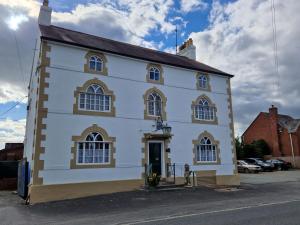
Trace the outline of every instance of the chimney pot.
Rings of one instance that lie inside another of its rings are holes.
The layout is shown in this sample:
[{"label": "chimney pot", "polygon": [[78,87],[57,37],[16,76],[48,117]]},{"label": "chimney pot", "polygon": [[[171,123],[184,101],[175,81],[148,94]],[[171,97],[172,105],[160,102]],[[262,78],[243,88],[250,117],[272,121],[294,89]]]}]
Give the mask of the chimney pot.
[{"label": "chimney pot", "polygon": [[192,38],[190,38],[182,44],[179,48],[179,49],[178,55],[184,56],[191,59],[196,60],[196,48],[193,44],[193,42]]},{"label": "chimney pot", "polygon": [[39,25],[50,26],[51,24],[51,16],[52,10],[50,6],[49,8],[49,0],[44,0],[42,6],[41,5],[38,19],[38,23]]}]

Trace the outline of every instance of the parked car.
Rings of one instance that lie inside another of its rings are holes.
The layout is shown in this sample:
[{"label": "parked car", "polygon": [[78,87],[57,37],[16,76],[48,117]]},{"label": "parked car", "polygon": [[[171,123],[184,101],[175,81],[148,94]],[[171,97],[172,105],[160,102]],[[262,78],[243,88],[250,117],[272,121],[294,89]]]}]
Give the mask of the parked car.
[{"label": "parked car", "polygon": [[238,172],[251,173],[257,173],[261,171],[261,167],[256,165],[250,164],[248,163],[243,160],[238,160],[237,163]]},{"label": "parked car", "polygon": [[276,159],[273,159],[265,161],[273,164],[274,164],[275,169],[280,170],[290,170],[288,169],[292,168],[292,164],[289,162],[283,161],[285,160]]},{"label": "parked car", "polygon": [[256,165],[261,167],[262,171],[268,171],[272,172],[274,169],[275,168],[273,164],[271,163],[266,162],[259,158],[248,158],[243,160],[247,162],[247,163]]}]

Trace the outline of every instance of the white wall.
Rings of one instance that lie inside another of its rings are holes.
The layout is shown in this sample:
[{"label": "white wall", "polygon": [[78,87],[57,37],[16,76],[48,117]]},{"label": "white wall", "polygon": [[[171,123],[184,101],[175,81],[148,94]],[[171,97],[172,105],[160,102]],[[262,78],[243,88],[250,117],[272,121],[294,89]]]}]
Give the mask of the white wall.
[{"label": "white wall", "polygon": [[[164,75],[164,85],[156,85],[146,82],[147,62],[106,54],[108,71],[108,76],[83,73],[86,50],[77,48],[58,45],[51,43],[50,68],[46,69],[50,72],[49,87],[45,90],[50,99],[44,104],[48,109],[48,115],[44,121],[47,125],[47,129],[42,132],[46,135],[46,141],[41,143],[45,148],[45,154],[40,155],[44,161],[44,170],[40,172],[45,184],[52,184],[78,182],[126,179],[139,179],[143,170],[140,163],[143,156],[141,149],[143,145],[141,139],[144,133],[152,130],[153,121],[144,120],[144,104],[143,95],[147,89],[155,86],[162,91],[167,98],[167,122],[172,128],[173,137],[170,144],[171,152],[171,162],[181,164],[187,163],[191,165],[193,161],[192,140],[196,139],[205,130],[212,134],[216,140],[220,141],[221,157],[221,165],[213,165],[193,166],[192,169],[199,170],[207,170],[216,169],[218,175],[232,174],[234,167],[232,160],[232,146],[231,146],[228,110],[228,99],[226,82],[227,78],[215,75],[210,75],[211,92],[200,91],[196,89],[196,72],[163,65]],[[92,126],[92,124],[96,124],[106,130],[110,136],[116,137],[116,168],[96,169],[70,169],[71,149],[73,144],[71,138],[79,135],[88,127]],[[74,93],[76,87],[80,87],[87,81],[96,78],[105,83],[109,89],[114,91],[115,97],[116,117],[108,117],[73,115]],[[191,106],[193,100],[205,93],[216,105],[217,109],[218,125],[191,124],[192,111]]]}]

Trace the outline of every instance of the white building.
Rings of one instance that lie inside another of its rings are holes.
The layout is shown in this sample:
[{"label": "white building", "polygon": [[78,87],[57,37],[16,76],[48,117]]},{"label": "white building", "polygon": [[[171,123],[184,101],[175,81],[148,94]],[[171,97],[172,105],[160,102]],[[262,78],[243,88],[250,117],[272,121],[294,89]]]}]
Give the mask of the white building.
[{"label": "white building", "polygon": [[[196,172],[198,182],[215,182],[216,184],[233,185],[239,184],[236,166],[230,81],[231,75],[210,67],[195,60],[195,47],[190,39],[180,49],[179,55],[169,54],[66,29],[51,25],[51,9],[45,0],[39,15],[40,35],[38,46],[40,53],[36,60],[36,74],[31,78],[25,142],[25,156],[29,162],[31,173],[29,189],[30,199],[32,203],[123,191],[134,190],[144,184],[145,165],[152,165],[152,170],[165,178],[169,177],[168,168],[169,163],[175,164],[177,181],[183,177],[184,164],[189,164],[191,169]],[[158,116],[173,129],[170,134],[154,130]]]}]

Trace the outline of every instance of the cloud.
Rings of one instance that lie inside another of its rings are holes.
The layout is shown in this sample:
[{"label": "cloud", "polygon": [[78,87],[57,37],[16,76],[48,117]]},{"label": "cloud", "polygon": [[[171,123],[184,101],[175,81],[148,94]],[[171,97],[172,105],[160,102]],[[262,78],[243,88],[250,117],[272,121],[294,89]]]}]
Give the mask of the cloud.
[{"label": "cloud", "polygon": [[163,34],[167,34],[174,31],[175,27],[173,24],[166,19],[172,5],[173,4],[171,0],[160,0],[156,1],[148,0],[141,1],[123,0],[119,0],[116,5],[109,1],[102,1],[99,3],[91,3],[86,5],[80,4],[76,6],[76,8],[69,12],[53,12],[53,22],[60,25],[85,32],[94,34],[132,43],[132,44],[143,45],[147,47],[157,48],[152,42],[145,43],[145,37],[149,36],[151,31],[155,30]]},{"label": "cloud", "polygon": [[7,120],[0,120],[0,149],[3,149],[5,144],[5,143],[14,142],[23,142],[24,140],[25,129],[26,121],[25,119],[17,120],[16,121],[9,119],[5,119]]},{"label": "cloud", "polygon": [[202,0],[181,0],[180,3],[181,7],[180,11],[184,13],[194,12],[194,11],[206,9],[208,6],[209,5]]},{"label": "cloud", "polygon": [[[139,45],[154,49],[159,49],[163,47],[163,43],[146,40],[151,34],[151,32],[156,32],[162,34],[168,34],[174,31],[173,21],[169,21],[167,18],[173,4],[173,0],[145,0],[141,1],[127,0],[110,1],[106,0],[100,0],[93,3],[79,4],[75,5],[72,10],[66,11],[53,11],[52,18],[53,24],[64,27],[117,40]],[[37,0],[15,1],[0,0],[0,67],[0,103],[5,103],[11,101],[15,101],[21,97],[27,95],[27,88],[31,71],[31,66],[33,55],[35,41],[38,36],[38,30],[37,19],[41,3]],[[63,8],[59,6],[59,10]]]},{"label": "cloud", "polygon": [[[279,108],[279,112],[285,114],[289,114],[295,117],[299,117],[300,107],[300,78],[299,74],[300,68],[299,60],[300,56],[300,46],[299,42],[300,34],[300,14],[298,13],[300,9],[300,2],[291,0],[283,1],[276,1],[277,38],[278,42],[279,71],[280,77],[276,76],[274,64],[272,32],[272,21],[271,6],[269,1],[254,0],[250,1],[246,0],[239,0],[232,3],[226,4],[222,4],[218,1],[214,1],[209,19],[210,23],[209,27],[203,31],[190,33],[190,37],[192,37],[197,48],[197,56],[198,60],[221,69],[236,76],[232,79],[233,95],[233,105],[235,114],[236,128],[237,133],[241,135],[244,130],[256,116],[261,111],[267,111],[269,106],[274,102]],[[279,82],[279,89],[276,87]]]}]

